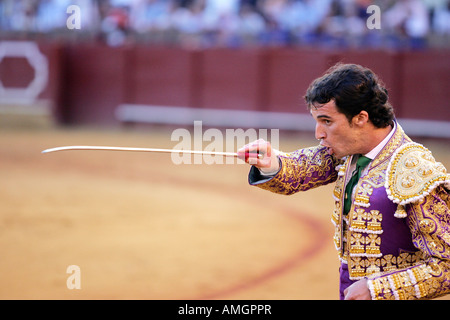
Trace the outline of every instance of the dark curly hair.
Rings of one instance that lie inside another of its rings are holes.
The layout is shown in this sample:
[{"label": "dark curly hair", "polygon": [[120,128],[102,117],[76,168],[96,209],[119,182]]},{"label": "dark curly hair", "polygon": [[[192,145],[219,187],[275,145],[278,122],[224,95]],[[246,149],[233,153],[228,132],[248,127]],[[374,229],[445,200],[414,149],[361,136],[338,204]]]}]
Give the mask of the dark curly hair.
[{"label": "dark curly hair", "polygon": [[354,116],[364,110],[369,114],[369,118],[373,125],[379,128],[383,128],[392,125],[395,116],[393,108],[388,101],[388,92],[381,81],[373,71],[356,64],[345,64],[339,63],[332,67],[322,76],[313,81],[307,90],[305,97],[308,109],[317,108],[321,105],[325,104],[334,99],[338,111],[344,114],[350,122]]}]

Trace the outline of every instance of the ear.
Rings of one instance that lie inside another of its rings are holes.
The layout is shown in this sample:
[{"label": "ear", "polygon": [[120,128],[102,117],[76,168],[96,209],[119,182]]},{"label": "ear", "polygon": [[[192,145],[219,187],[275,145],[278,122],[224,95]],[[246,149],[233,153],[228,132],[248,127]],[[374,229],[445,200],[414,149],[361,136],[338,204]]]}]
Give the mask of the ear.
[{"label": "ear", "polygon": [[360,113],[353,117],[352,121],[354,125],[361,127],[365,125],[365,124],[369,122],[369,116],[367,112],[363,110]]}]

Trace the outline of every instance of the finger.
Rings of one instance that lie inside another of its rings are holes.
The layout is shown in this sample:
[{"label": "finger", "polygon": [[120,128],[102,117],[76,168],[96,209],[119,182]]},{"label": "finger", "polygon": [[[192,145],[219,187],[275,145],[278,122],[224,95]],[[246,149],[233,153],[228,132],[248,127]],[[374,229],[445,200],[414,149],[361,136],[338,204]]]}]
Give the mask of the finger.
[{"label": "finger", "polygon": [[251,151],[261,154],[265,157],[266,157],[266,154],[269,158],[271,155],[271,147],[270,142],[267,142],[261,139],[256,141],[250,145]]},{"label": "finger", "polygon": [[258,152],[263,156],[259,158],[258,161],[257,165],[261,168],[267,168],[271,167],[272,161],[274,161],[273,157],[272,156],[272,150],[270,142],[266,142],[265,141],[264,146],[260,147],[259,151]]},{"label": "finger", "polygon": [[[270,144],[262,139],[257,140],[252,142],[244,146],[237,151],[237,155],[239,159],[243,160],[248,163],[254,165],[258,165],[259,161],[258,158],[264,158],[266,154],[270,156],[271,153],[270,148]],[[263,156],[259,156],[260,153]]]},{"label": "finger", "polygon": [[247,157],[246,161],[248,164],[258,166],[258,164],[259,160],[255,157]]},{"label": "finger", "polygon": [[242,149],[241,149],[237,151],[237,157],[240,159],[246,161],[244,162],[248,162],[248,160],[252,158],[257,159],[262,159],[263,157],[263,155],[259,153],[255,152],[247,152],[246,150]]},{"label": "finger", "polygon": [[344,293],[344,299],[347,300],[347,296],[349,289],[348,287],[344,290],[343,295]]},{"label": "finger", "polygon": [[352,284],[352,285],[345,289],[344,292],[344,300],[356,300],[357,298],[357,291],[355,291],[355,284]]},{"label": "finger", "polygon": [[257,152],[259,148],[259,144],[255,141],[254,142],[247,144],[240,148],[237,152],[239,156],[243,156],[246,153],[250,153]]},{"label": "finger", "polygon": [[262,155],[264,154],[258,153],[259,157],[252,156],[247,159],[247,162],[254,165],[259,168],[267,168],[271,167],[272,160],[270,157],[264,156]]}]

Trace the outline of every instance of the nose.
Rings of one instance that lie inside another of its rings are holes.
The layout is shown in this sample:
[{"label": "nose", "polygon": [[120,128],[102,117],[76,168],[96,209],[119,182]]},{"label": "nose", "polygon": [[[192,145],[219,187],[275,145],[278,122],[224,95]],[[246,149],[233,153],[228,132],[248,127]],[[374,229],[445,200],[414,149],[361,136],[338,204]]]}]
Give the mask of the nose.
[{"label": "nose", "polygon": [[322,140],[326,138],[326,136],[325,132],[322,127],[319,123],[316,123],[315,132],[315,138],[318,140]]}]

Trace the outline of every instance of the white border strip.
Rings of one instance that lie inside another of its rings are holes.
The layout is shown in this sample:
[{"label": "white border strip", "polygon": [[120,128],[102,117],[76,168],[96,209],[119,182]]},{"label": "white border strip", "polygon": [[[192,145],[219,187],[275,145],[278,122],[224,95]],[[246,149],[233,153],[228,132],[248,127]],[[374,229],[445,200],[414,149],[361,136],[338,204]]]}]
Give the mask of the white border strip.
[{"label": "white border strip", "polygon": [[429,137],[450,138],[450,121],[423,120],[413,119],[398,119],[398,121],[407,134],[412,136]]},{"label": "white border strip", "polygon": [[225,127],[244,128],[272,128],[298,130],[300,129],[309,131],[314,130],[315,126],[310,115],[306,114],[255,111],[247,110],[240,110],[208,109],[184,107],[123,104],[118,106],[115,113],[117,119],[122,122],[151,123],[185,125],[192,125],[194,121],[202,120],[204,125],[209,126]]},{"label": "white border strip", "polygon": [[[148,123],[163,124],[188,125],[193,124],[194,121],[202,120],[204,125],[222,127],[245,128],[273,128],[289,130],[315,131],[315,124],[310,115],[305,114],[282,112],[271,112],[244,110],[234,110],[193,108],[187,107],[127,104],[122,104],[117,107],[115,114],[117,119],[122,122]],[[411,136],[430,137],[450,138],[450,121],[444,121],[425,120],[405,119],[398,119],[398,121],[406,132]]]},{"label": "white border strip", "polygon": [[47,57],[41,53],[37,44],[31,41],[0,41],[0,64],[4,58],[9,57],[26,59],[29,64],[34,70],[34,77],[26,87],[4,87],[4,86],[0,78],[0,103],[19,104],[29,105],[33,104],[41,92],[47,87],[49,75],[49,63]]}]

